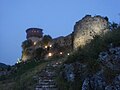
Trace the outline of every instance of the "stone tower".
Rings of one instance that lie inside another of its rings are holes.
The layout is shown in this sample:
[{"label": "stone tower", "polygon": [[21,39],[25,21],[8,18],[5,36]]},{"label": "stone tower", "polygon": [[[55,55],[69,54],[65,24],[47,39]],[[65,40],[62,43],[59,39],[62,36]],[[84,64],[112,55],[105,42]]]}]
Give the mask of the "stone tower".
[{"label": "stone tower", "polygon": [[26,30],[27,35],[26,36],[27,39],[31,39],[33,43],[34,41],[34,43],[40,41],[41,41],[41,40],[43,36],[43,32],[42,31],[44,30],[37,28],[30,28]]},{"label": "stone tower", "polygon": [[87,15],[83,18],[81,18],[83,19],[77,22],[76,23],[74,27],[74,33],[73,37],[74,35],[73,40],[73,48],[76,49],[79,47],[84,45],[88,42],[90,42],[91,38],[92,40],[94,36],[97,35],[101,35],[108,31],[108,21],[102,17],[100,16],[96,16],[92,17],[91,15]]},{"label": "stone tower", "polygon": [[37,28],[30,28],[26,30],[26,35],[27,33],[26,38],[27,40],[31,40],[33,44],[33,45],[27,48],[28,49],[23,49],[22,54],[22,61],[27,61],[27,60],[32,58],[33,57],[33,53],[35,49],[39,47],[37,44],[39,41],[41,42],[43,36],[43,32],[42,31],[44,30]]}]

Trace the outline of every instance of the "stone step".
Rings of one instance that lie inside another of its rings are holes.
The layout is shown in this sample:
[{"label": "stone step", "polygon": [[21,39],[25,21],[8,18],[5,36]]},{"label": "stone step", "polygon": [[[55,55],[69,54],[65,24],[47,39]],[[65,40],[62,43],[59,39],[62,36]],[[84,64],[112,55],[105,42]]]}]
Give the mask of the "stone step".
[{"label": "stone step", "polygon": [[55,69],[54,65],[57,65],[55,64],[48,64],[46,68],[42,70],[41,69],[41,73],[40,71],[38,78],[39,76],[38,81],[38,83],[35,88],[35,90],[58,90],[56,82],[55,83],[54,79],[56,76]]},{"label": "stone step", "polygon": [[39,82],[39,84],[44,84],[42,85],[47,84],[52,84],[53,85],[54,84],[55,86],[55,82],[46,82],[42,81],[44,82]]},{"label": "stone step", "polygon": [[40,81],[46,80],[47,81],[52,80],[56,77],[39,77],[38,80],[42,80]]},{"label": "stone step", "polygon": [[59,90],[56,88],[37,88],[34,90]]},{"label": "stone step", "polygon": [[57,88],[57,86],[55,85],[48,85],[50,84],[46,85],[40,84],[35,87],[37,88]]},{"label": "stone step", "polygon": [[52,87],[50,88],[55,87],[57,86],[53,84],[40,84],[36,87],[40,86],[38,87]]},{"label": "stone step", "polygon": [[39,82],[54,82],[54,80],[52,79],[39,79]]}]

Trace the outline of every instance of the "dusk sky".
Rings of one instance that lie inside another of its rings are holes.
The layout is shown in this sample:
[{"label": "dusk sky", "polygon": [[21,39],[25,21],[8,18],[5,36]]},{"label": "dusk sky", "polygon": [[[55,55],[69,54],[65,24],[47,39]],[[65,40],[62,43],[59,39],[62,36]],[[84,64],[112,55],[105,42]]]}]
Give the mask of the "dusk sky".
[{"label": "dusk sky", "polygon": [[53,38],[56,37],[70,34],[73,30],[75,23],[76,22],[81,19],[87,14],[89,14],[93,16],[95,15],[108,16],[108,17],[111,22],[113,21],[119,23],[120,21],[120,0],[0,0],[0,62],[12,65],[16,63],[17,59],[17,58],[21,58],[21,53],[22,51],[21,44],[25,39],[26,41],[26,34],[25,30],[30,27],[41,28],[43,29],[44,34],[48,34],[52,36]]}]

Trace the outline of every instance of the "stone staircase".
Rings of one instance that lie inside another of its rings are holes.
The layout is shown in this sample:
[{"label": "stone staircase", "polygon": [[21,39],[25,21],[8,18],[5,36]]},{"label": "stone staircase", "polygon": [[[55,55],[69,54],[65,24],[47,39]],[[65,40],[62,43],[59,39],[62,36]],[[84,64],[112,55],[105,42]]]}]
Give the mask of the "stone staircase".
[{"label": "stone staircase", "polygon": [[45,69],[44,69],[40,72],[38,80],[38,84],[36,85],[35,90],[58,90],[57,85],[55,79],[56,75],[57,77],[55,70],[60,64],[57,62],[53,63],[51,63],[47,65]]}]

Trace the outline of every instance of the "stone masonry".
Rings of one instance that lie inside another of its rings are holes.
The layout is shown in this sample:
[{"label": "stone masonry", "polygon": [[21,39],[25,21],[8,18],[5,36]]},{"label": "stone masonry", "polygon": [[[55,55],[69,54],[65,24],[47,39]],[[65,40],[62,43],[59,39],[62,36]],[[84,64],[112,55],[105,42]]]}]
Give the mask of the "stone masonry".
[{"label": "stone masonry", "polygon": [[77,22],[76,23],[74,27],[74,33],[73,37],[74,35],[73,42],[73,48],[76,49],[81,46],[85,45],[86,43],[90,42],[91,38],[92,40],[94,36],[97,35],[101,35],[105,33],[107,30],[108,32],[108,21],[102,17],[100,16],[96,16],[92,17],[91,15],[87,15],[83,18],[81,18],[83,19]]}]

